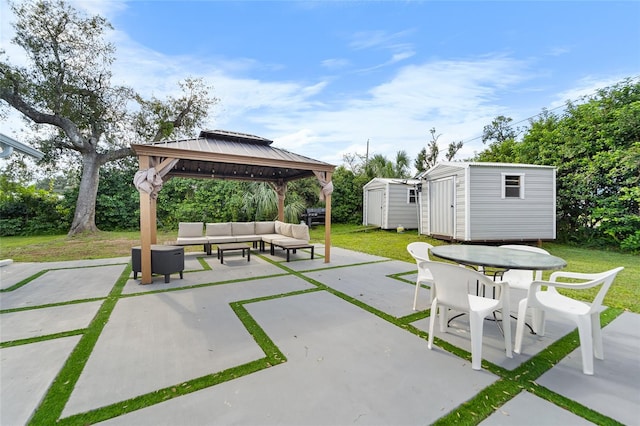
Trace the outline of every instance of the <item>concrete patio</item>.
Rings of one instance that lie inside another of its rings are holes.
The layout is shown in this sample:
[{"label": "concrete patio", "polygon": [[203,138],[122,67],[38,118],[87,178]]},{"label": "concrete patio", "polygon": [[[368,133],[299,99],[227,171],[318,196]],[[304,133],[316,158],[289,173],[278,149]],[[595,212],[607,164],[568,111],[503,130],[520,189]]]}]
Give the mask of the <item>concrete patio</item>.
[{"label": "concrete patio", "polygon": [[[501,335],[495,324],[487,321],[484,330],[483,359],[492,364],[481,371],[472,371],[470,361],[442,347],[471,351],[466,317],[453,320],[448,333],[435,335],[447,343],[429,350],[425,341],[429,318],[412,310],[416,265],[333,247],[331,264],[324,264],[321,256],[311,261],[307,252],[299,249],[291,262],[284,262],[284,253],[252,253],[250,263],[238,253],[229,253],[224,262],[203,253],[186,253],[184,279],[174,274],[166,285],[162,276],[155,276],[153,284],[142,286],[134,279],[126,258],[47,263],[14,263],[0,268],[0,425],[20,425],[38,421],[45,409],[67,424],[160,425],[263,425],[270,424],[295,425],[411,425],[435,423],[481,393],[503,384],[510,373],[540,354],[575,328],[550,316],[545,337],[526,334],[522,354],[506,359]],[[488,425],[515,425],[619,423],[640,425],[640,315],[624,312],[603,328],[605,361],[595,360],[595,376],[583,376],[578,347],[537,378],[534,385],[546,399],[526,390],[505,398],[506,403],[489,403],[492,411],[477,422]],[[560,407],[568,399],[594,413],[584,417]],[[287,361],[279,362],[258,341],[263,334]],[[427,310],[428,290],[422,291],[420,309]],[[252,335],[247,324],[257,325],[258,335]],[[252,373],[240,366],[254,366]]]}]

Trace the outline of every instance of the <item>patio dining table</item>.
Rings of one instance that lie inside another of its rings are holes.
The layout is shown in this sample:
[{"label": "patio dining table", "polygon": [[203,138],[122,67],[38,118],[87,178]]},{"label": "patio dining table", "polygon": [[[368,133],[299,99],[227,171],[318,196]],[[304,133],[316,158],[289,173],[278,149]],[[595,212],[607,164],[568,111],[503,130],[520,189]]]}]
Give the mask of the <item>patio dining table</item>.
[{"label": "patio dining table", "polygon": [[[492,279],[496,280],[506,271],[511,269],[528,270],[552,270],[564,268],[567,264],[565,260],[559,257],[540,253],[509,248],[483,245],[468,245],[455,244],[432,247],[431,253],[437,257],[482,270],[485,274],[489,274],[488,268],[495,268]],[[478,285],[475,293],[480,294],[481,290]],[[526,324],[530,331],[535,334],[531,326]]]},{"label": "patio dining table", "polygon": [[552,270],[564,268],[567,264],[565,260],[559,257],[533,252],[508,248],[483,245],[468,245],[455,244],[432,247],[431,252],[434,256],[459,263],[465,265],[474,267],[478,266],[496,268],[504,270],[514,269],[529,270]]}]

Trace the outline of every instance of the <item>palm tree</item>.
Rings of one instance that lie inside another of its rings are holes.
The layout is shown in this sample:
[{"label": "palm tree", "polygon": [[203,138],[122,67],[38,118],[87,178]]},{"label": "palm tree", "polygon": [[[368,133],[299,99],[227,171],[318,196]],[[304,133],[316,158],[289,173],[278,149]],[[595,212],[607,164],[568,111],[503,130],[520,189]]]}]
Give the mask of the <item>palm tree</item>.
[{"label": "palm tree", "polygon": [[[248,184],[247,189],[243,197],[242,211],[249,220],[275,220],[278,216],[278,203],[277,194],[274,188],[266,182],[252,182]],[[285,199],[285,207],[284,214],[286,222],[293,223],[298,222],[301,214],[305,209],[305,205],[293,191]]]}]

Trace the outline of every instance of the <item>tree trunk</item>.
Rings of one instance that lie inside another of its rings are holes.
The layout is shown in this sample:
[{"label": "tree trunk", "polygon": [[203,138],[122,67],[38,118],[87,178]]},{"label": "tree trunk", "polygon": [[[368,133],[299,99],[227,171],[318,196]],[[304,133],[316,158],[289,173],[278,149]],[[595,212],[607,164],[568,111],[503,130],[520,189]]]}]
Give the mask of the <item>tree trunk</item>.
[{"label": "tree trunk", "polygon": [[98,189],[100,164],[97,153],[93,152],[82,154],[83,167],[74,217],[71,227],[67,235],[69,237],[80,234],[97,232],[98,229],[95,223],[95,209]]}]

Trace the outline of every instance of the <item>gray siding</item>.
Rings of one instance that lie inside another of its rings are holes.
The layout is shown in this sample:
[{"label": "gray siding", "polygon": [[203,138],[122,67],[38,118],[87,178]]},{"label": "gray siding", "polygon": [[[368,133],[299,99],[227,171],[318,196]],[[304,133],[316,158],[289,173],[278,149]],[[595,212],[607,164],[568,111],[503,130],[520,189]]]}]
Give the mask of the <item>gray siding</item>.
[{"label": "gray siding", "polygon": [[[428,180],[431,181],[447,178],[455,177],[455,188],[456,192],[454,213],[455,215],[454,234],[454,238],[458,240],[464,240],[465,236],[465,210],[466,204],[465,193],[465,179],[464,168],[459,166],[441,166],[429,174]],[[424,234],[430,235],[431,231],[429,228],[431,209],[428,204],[430,198],[428,193],[423,194],[422,208],[423,212],[423,219],[426,220],[424,230]]]},{"label": "gray siding", "polygon": [[[383,229],[395,229],[398,225],[402,225],[406,229],[417,229],[419,224],[418,217],[418,203],[411,204],[407,202],[409,189],[414,189],[412,183],[418,181],[410,181],[409,184],[404,184],[393,179],[376,178],[366,184],[363,188],[363,224],[379,226]],[[375,218],[370,217],[373,209],[381,209],[380,223],[376,223]],[[379,202],[377,197],[370,196],[370,193],[381,190],[383,194]],[[374,206],[374,203],[379,204]]]},{"label": "gray siding", "polygon": [[391,184],[388,187],[388,205],[386,217],[386,229],[395,229],[398,225],[402,225],[406,229],[418,229],[418,206],[417,202],[412,204],[408,203],[408,193],[409,189],[413,189],[413,185]]},{"label": "gray siding", "polygon": [[[429,206],[429,189],[432,181],[455,177],[455,221],[454,238],[459,241],[515,241],[545,239],[555,239],[555,172],[554,168],[520,164],[440,163],[426,174],[423,183],[421,226],[421,233],[432,236],[430,214],[447,214],[445,209],[440,209],[436,206]],[[523,175],[524,198],[502,198],[503,174]]]},{"label": "gray siding", "polygon": [[[471,167],[470,172],[470,185],[469,192],[470,206],[469,214],[470,240],[476,241],[487,240],[522,240],[555,239],[554,187],[553,170],[536,168],[526,169],[522,168],[504,169],[484,167]],[[502,173],[524,175],[524,199],[516,198],[502,198]]]}]

